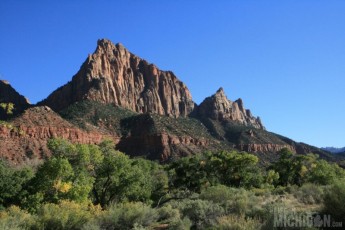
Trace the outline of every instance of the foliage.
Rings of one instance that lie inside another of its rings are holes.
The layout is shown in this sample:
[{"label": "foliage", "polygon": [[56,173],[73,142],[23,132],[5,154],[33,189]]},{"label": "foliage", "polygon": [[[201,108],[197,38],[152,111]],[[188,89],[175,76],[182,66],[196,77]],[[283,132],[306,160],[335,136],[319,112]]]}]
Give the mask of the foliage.
[{"label": "foliage", "polygon": [[323,202],[324,206],[323,211],[325,214],[329,214],[335,219],[338,221],[343,221],[341,222],[345,223],[345,205],[344,207],[345,201],[345,180],[339,180],[334,183],[328,191],[326,191],[324,197]]},{"label": "foliage", "polygon": [[318,185],[310,183],[305,183],[307,184],[304,184],[300,187],[294,191],[293,190],[293,195],[301,202],[305,204],[318,204],[322,202],[323,200],[323,198],[324,188]]},{"label": "foliage", "polygon": [[262,224],[259,220],[250,218],[246,218],[245,216],[229,215],[225,216],[224,216],[217,218],[217,229],[222,230],[229,230],[227,229],[236,230],[254,230],[259,229]]},{"label": "foliage", "polygon": [[199,192],[204,188],[214,185],[221,184],[229,186],[242,187],[258,187],[262,184],[263,178],[260,170],[257,165],[258,161],[257,157],[251,154],[246,153],[228,152],[221,152],[217,153],[207,153],[183,158],[173,163],[170,168],[173,173],[173,183],[175,187],[186,187],[193,191]]},{"label": "foliage", "polygon": [[29,181],[33,176],[33,171],[29,168],[25,167],[21,169],[15,169],[4,162],[0,160],[0,206],[8,206],[12,204],[18,204],[22,198],[23,194],[25,193],[24,188]]},{"label": "foliage", "polygon": [[6,211],[1,211],[0,214],[0,229],[7,230],[13,230],[30,229],[35,224],[36,220],[32,215],[25,211],[20,209],[18,206],[12,206],[5,210]]},{"label": "foliage", "polygon": [[324,185],[329,184],[338,179],[345,178],[345,171],[338,166],[339,165],[329,163],[324,160],[319,160],[317,155],[312,154],[302,155],[293,154],[290,150],[285,148],[280,151],[280,159],[269,168],[280,174],[279,175],[279,179],[274,183],[279,185],[286,186],[290,184],[295,184],[300,186],[304,183],[310,182]]},{"label": "foliage", "polygon": [[150,206],[140,202],[133,203],[129,203],[111,204],[106,212],[101,215],[100,220],[100,225],[102,229],[132,229],[135,225],[144,227],[148,227],[153,223],[157,222],[159,217],[157,211],[157,210],[151,208]]},{"label": "foliage", "polygon": [[39,229],[62,229],[60,230],[67,229],[80,229],[90,220],[93,215],[97,216],[100,211],[100,209],[91,205],[83,204],[79,204],[74,202],[66,201],[62,201],[58,204],[51,204],[53,203],[44,204],[37,212],[38,220],[36,223],[36,227]]},{"label": "foliage", "polygon": [[13,167],[0,160],[0,199],[2,211],[0,211],[0,229],[165,229],[252,229],[256,228],[273,229],[274,209],[281,206],[289,210],[297,210],[299,214],[308,211],[322,211],[338,221],[344,221],[345,185],[345,170],[335,164],[320,160],[314,155],[297,155],[284,148],[281,152],[279,160],[266,168],[258,165],[258,157],[247,153],[227,152],[204,153],[179,159],[169,164],[163,165],[141,158],[132,158],[116,150],[112,141],[106,140],[98,145],[73,144],[61,139],[53,139],[48,142],[48,148],[54,153],[52,157],[36,168],[24,167]]},{"label": "foliage", "polygon": [[11,115],[13,114],[13,112],[15,106],[14,104],[10,102],[11,103],[0,103],[0,109],[1,109],[6,113],[4,114]]},{"label": "foliage", "polygon": [[172,207],[178,209],[185,216],[192,221],[194,228],[198,229],[210,227],[216,224],[217,218],[223,216],[225,213],[225,209],[221,206],[211,201],[198,199],[194,200],[186,199],[184,200],[171,202]]}]

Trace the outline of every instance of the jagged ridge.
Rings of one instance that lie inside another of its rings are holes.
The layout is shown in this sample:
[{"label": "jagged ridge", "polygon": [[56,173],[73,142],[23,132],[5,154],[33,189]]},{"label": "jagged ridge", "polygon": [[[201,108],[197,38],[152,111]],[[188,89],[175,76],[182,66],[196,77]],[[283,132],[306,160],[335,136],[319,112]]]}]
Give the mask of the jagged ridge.
[{"label": "jagged ridge", "polygon": [[140,113],[153,113],[175,117],[186,116],[193,110],[194,106],[191,95],[187,87],[170,71],[161,71],[154,65],[138,57],[131,53],[120,44],[115,45],[107,39],[102,39],[98,41],[96,51],[91,55],[89,55],[77,74],[73,77],[72,81],[61,87],[52,93],[47,99],[40,103],[47,105],[57,111],[59,111],[75,102],[87,99],[104,103],[110,103]]}]

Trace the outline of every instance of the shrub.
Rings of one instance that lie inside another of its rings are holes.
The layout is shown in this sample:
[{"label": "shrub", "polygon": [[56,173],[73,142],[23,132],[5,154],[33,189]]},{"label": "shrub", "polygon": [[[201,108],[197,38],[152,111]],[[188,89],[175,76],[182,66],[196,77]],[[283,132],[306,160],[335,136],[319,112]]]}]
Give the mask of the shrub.
[{"label": "shrub", "polygon": [[190,228],[192,224],[190,220],[187,217],[183,218],[179,210],[175,208],[168,204],[168,205],[162,207],[158,209],[158,213],[159,217],[158,221],[161,225],[162,226],[166,225],[169,226],[169,229],[190,229]]},{"label": "shrub", "polygon": [[323,200],[323,188],[319,185],[308,183],[303,185],[302,186],[294,191],[293,190],[293,195],[295,196],[298,201],[307,204],[318,204],[322,202]]},{"label": "shrub", "polygon": [[261,225],[260,221],[256,219],[248,218],[244,217],[243,215],[239,216],[235,215],[226,215],[228,216],[224,216],[217,218],[217,224],[216,229],[221,230],[252,230],[259,229]]},{"label": "shrub", "polygon": [[224,186],[215,186],[203,191],[200,196],[201,199],[212,201],[220,204],[226,209],[226,213],[244,214],[247,211],[249,198],[248,197],[249,192],[242,188],[231,188]]},{"label": "shrub", "polygon": [[111,204],[108,208],[99,218],[99,223],[102,229],[131,229],[135,226],[147,227],[157,223],[159,216],[156,210],[152,208],[146,204],[139,202],[131,202],[129,203]]},{"label": "shrub", "polygon": [[13,230],[30,229],[33,225],[36,222],[35,217],[23,210],[16,206],[12,206],[7,209],[7,210],[0,212],[0,229],[5,230]]},{"label": "shrub", "polygon": [[344,224],[345,222],[345,180],[341,180],[334,183],[329,190],[325,192],[325,194],[323,198],[324,204],[323,212],[327,214],[329,214],[338,221],[342,221]]},{"label": "shrub", "polygon": [[187,200],[171,202],[172,207],[179,209],[185,218],[186,217],[191,220],[194,227],[198,229],[202,229],[202,227],[210,227],[214,225],[216,223],[216,219],[221,216],[225,214],[225,209],[218,204],[216,204],[211,201],[196,199],[198,200],[191,200],[185,199]]},{"label": "shrub", "polygon": [[85,224],[91,220],[93,216],[97,216],[100,212],[100,208],[90,205],[86,204],[80,204],[70,201],[62,201],[58,204],[53,204],[51,203],[45,204],[37,211],[38,219],[36,224],[36,228],[41,229],[57,229],[55,230],[62,229],[81,229]]}]

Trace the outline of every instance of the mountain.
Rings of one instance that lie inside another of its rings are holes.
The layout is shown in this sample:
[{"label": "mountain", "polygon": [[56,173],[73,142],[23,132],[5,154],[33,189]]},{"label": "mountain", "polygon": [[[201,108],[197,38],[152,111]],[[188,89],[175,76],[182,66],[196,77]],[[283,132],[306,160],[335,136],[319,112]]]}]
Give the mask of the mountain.
[{"label": "mountain", "polygon": [[189,113],[193,111],[194,105],[191,95],[188,89],[172,72],[159,70],[155,65],[151,64],[131,53],[121,44],[115,44],[105,39],[98,40],[96,51],[86,59],[79,71],[72,79],[73,80],[55,91],[45,100],[41,103],[48,106],[57,111],[61,110],[75,102],[85,100],[90,100],[100,102],[106,104],[110,103],[139,113],[152,113],[176,117],[182,116],[186,117]]},{"label": "mountain", "polygon": [[323,147],[320,149],[322,149],[331,153],[336,153],[334,154],[341,153],[345,152],[345,147],[341,148],[329,147]]},{"label": "mountain", "polygon": [[0,119],[3,120],[9,119],[9,118],[14,116],[20,113],[30,106],[30,102],[23,96],[18,93],[8,82],[4,80],[0,80]]},{"label": "mountain", "polygon": [[199,105],[193,102],[191,94],[186,85],[182,82],[170,71],[163,71],[154,65],[131,53],[121,44],[113,44],[110,40],[102,39],[97,42],[95,53],[89,55],[71,81],[54,91],[45,99],[33,107],[13,89],[9,90],[4,82],[0,86],[5,87],[7,91],[0,91],[1,101],[15,104],[15,114],[6,118],[6,122],[0,122],[0,148],[5,151],[0,152],[0,156],[14,162],[20,163],[29,158],[36,157],[40,158],[49,157],[50,153],[46,146],[47,141],[54,137],[61,137],[77,143],[98,143],[105,138],[114,140],[117,149],[133,156],[144,156],[149,159],[158,160],[162,162],[169,161],[180,157],[207,151],[237,150],[250,152],[259,156],[263,162],[274,160],[277,156],[276,152],[283,148],[287,148],[296,153],[303,154],[313,152],[328,160],[334,160],[330,154],[318,148],[294,141],[288,138],[266,131],[259,117],[253,116],[250,110],[245,109],[243,101],[239,99],[233,101],[229,100],[222,88],[206,99]]}]

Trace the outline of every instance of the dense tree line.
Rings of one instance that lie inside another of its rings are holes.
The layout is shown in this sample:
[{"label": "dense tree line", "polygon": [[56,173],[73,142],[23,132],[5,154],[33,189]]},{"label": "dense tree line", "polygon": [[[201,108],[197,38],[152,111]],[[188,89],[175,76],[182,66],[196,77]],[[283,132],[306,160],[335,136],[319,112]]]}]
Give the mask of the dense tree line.
[{"label": "dense tree line", "polygon": [[[344,221],[345,211],[343,205],[345,201],[345,171],[336,164],[321,160],[314,154],[296,155],[286,149],[281,150],[279,160],[265,168],[258,164],[258,158],[254,155],[242,152],[208,152],[182,158],[165,165],[140,158],[132,158],[116,150],[112,141],[104,141],[98,145],[73,144],[61,139],[51,139],[47,145],[54,155],[39,165],[15,167],[9,165],[4,161],[0,161],[0,229],[164,229],[251,229],[255,228],[270,229],[272,225],[272,210],[276,205],[303,204],[306,209],[317,207],[317,211],[331,214],[334,219]],[[291,200],[286,202],[281,197]]]}]

